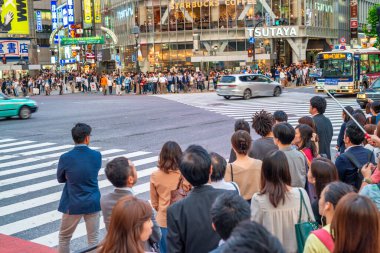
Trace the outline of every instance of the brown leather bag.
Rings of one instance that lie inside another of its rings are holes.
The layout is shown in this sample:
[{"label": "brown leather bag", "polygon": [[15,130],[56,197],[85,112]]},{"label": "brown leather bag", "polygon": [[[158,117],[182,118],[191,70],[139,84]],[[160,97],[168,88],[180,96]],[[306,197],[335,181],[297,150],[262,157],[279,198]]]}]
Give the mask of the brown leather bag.
[{"label": "brown leather bag", "polygon": [[181,174],[176,190],[172,190],[171,192],[170,205],[179,201],[183,199],[188,195],[189,191],[186,191],[183,184],[184,180],[183,176]]}]

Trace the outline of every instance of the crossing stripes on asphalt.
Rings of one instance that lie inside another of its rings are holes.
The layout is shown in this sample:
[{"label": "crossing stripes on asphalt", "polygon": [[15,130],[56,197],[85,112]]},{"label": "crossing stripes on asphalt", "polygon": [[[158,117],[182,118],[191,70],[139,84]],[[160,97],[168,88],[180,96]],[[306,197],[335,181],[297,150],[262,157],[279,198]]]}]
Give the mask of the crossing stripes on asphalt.
[{"label": "crossing stripes on asphalt", "polygon": [[[59,227],[57,225],[63,215],[57,211],[58,203],[62,193],[63,184],[59,184],[56,179],[56,169],[60,155],[70,150],[74,145],[60,145],[53,143],[40,143],[30,140],[19,140],[12,138],[5,138],[0,140],[0,233],[17,236],[23,239],[30,240],[48,246],[53,247],[58,245],[58,235]],[[140,183],[135,186],[134,190],[137,194],[149,192],[149,180],[141,180],[149,177],[153,171],[157,169],[156,165],[159,157],[147,151],[126,152],[122,149],[105,149],[94,147],[102,153],[103,166],[99,172],[99,187],[102,192],[112,190],[112,185],[104,176],[104,167],[106,162],[118,157],[123,156],[131,159],[136,167]],[[84,223],[80,223],[76,231],[73,236],[73,239],[84,237],[86,236],[86,229]],[[41,227],[48,233],[43,234],[39,232]],[[101,229],[105,227],[101,218]],[[33,212],[26,212],[31,209]]]}]

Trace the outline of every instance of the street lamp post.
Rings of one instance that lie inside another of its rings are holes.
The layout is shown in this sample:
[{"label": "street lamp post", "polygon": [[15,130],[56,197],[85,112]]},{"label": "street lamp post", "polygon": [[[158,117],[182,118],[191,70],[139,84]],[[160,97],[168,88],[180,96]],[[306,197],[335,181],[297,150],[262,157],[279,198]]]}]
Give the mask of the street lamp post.
[{"label": "street lamp post", "polygon": [[134,49],[136,50],[136,70],[139,75],[140,73],[140,69],[138,57],[139,47],[140,49],[139,38],[140,30],[138,26],[134,26],[132,31],[132,34],[136,35],[135,36],[135,45]]},{"label": "street lamp post", "polygon": [[[255,34],[255,31],[258,26],[259,25],[265,21],[265,19],[262,19],[254,26],[253,33],[252,37],[254,38]],[[255,66],[255,59],[256,61],[255,54],[255,43],[253,43],[253,52],[252,61]]]}]

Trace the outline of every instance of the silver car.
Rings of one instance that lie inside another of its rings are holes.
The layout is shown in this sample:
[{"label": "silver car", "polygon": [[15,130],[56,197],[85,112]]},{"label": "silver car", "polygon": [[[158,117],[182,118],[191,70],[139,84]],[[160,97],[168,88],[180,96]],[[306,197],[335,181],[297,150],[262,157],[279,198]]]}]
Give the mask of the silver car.
[{"label": "silver car", "polygon": [[235,75],[230,75],[222,76],[220,82],[218,83],[216,91],[219,96],[223,96],[225,99],[229,99],[232,97],[241,97],[247,100],[252,97],[261,96],[273,96],[277,97],[281,95],[282,91],[282,88],[280,84],[263,75],[259,74],[237,74]]}]

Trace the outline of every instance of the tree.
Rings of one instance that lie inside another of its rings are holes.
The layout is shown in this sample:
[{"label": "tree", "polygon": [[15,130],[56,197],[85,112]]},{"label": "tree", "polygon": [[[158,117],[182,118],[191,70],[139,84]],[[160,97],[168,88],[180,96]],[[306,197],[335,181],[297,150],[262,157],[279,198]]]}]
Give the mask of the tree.
[{"label": "tree", "polygon": [[380,21],[378,16],[377,15],[377,8],[380,7],[380,4],[375,4],[370,8],[368,12],[367,23],[369,25],[371,25],[371,29],[369,32],[366,25],[364,28],[364,33],[369,37],[377,37],[377,41],[375,45],[373,46],[377,47],[380,46],[380,39],[377,34],[376,30],[376,26]]}]

